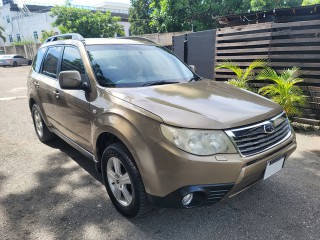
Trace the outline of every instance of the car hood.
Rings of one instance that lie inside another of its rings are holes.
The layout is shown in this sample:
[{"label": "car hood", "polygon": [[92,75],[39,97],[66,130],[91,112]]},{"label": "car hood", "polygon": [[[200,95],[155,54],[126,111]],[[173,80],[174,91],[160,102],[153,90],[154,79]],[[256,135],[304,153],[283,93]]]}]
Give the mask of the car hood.
[{"label": "car hood", "polygon": [[224,83],[206,79],[194,82],[162,85],[146,87],[132,88],[122,88],[112,89],[111,94],[121,99],[131,103],[152,113],[162,118],[163,122],[170,125],[189,128],[208,129],[224,129],[242,126],[261,121],[272,117],[282,112],[282,108],[277,104],[263,97],[248,91],[242,90]]}]

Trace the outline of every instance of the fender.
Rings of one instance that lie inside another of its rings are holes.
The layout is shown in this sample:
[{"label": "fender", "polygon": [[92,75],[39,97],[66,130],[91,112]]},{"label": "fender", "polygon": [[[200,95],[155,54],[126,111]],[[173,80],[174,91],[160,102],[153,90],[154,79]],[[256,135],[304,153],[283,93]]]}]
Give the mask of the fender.
[{"label": "fender", "polygon": [[127,119],[121,115],[111,112],[106,112],[101,115],[94,120],[92,127],[92,140],[94,152],[94,156],[97,162],[101,161],[98,156],[96,147],[98,138],[102,133],[110,133],[114,135],[123,142],[130,152],[139,170],[147,192],[149,192],[149,189],[146,178],[147,179],[146,175],[148,175],[145,165],[149,171],[151,162],[147,160],[153,158],[152,154],[150,150],[147,146],[144,138],[141,134],[139,130]]}]

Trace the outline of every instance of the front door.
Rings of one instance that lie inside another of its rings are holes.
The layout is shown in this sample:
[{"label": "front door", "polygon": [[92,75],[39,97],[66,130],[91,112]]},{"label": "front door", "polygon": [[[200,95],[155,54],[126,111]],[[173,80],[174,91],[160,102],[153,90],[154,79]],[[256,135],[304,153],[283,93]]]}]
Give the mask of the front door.
[{"label": "front door", "polygon": [[[92,152],[92,146],[90,143],[91,128],[90,125],[90,105],[88,101],[88,93],[83,90],[69,90],[61,89],[59,83],[56,88],[55,111],[55,120],[57,124],[56,128],[63,134],[71,139],[79,145],[87,150],[87,151]],[[75,70],[80,72],[83,81],[88,81],[87,75],[79,52],[77,48],[72,46],[65,46],[63,53],[61,64],[61,71],[66,71]]]}]

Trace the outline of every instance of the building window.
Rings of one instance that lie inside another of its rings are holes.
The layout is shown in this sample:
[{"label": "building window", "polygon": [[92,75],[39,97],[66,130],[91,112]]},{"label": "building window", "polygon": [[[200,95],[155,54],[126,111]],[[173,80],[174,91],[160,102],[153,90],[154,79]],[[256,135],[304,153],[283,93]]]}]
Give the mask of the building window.
[{"label": "building window", "polygon": [[17,34],[17,41],[20,42],[21,41],[21,37],[20,34]]},{"label": "building window", "polygon": [[10,23],[10,17],[8,16],[6,16],[7,23]]},{"label": "building window", "polygon": [[12,44],[13,41],[13,39],[12,35],[9,35],[9,40]]},{"label": "building window", "polygon": [[38,40],[38,35],[37,31],[34,31],[33,33],[35,41],[36,40]]}]

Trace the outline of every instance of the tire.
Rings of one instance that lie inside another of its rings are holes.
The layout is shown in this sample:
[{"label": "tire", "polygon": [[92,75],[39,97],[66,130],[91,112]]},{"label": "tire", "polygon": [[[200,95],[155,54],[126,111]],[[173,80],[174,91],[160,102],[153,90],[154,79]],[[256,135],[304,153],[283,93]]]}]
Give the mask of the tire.
[{"label": "tire", "polygon": [[35,103],[32,107],[32,117],[36,133],[40,141],[44,143],[52,140],[55,138],[55,134],[51,132],[50,132],[42,118],[41,112],[38,105],[36,104]]},{"label": "tire", "polygon": [[28,65],[30,66],[32,64],[32,60],[28,60]]},{"label": "tire", "polygon": [[[140,173],[128,149],[121,143],[114,143],[107,147],[104,151],[102,156],[101,167],[104,184],[111,200],[116,209],[123,215],[130,218],[135,217],[144,213],[147,211],[148,205],[147,197]],[[118,160],[118,165],[114,162]],[[119,166],[117,171],[115,166]],[[131,196],[131,203],[130,200],[130,194]],[[109,169],[109,175],[107,172]],[[110,169],[112,172],[110,175]]]},{"label": "tire", "polygon": [[13,67],[17,67],[18,66],[17,62],[13,62]]}]

